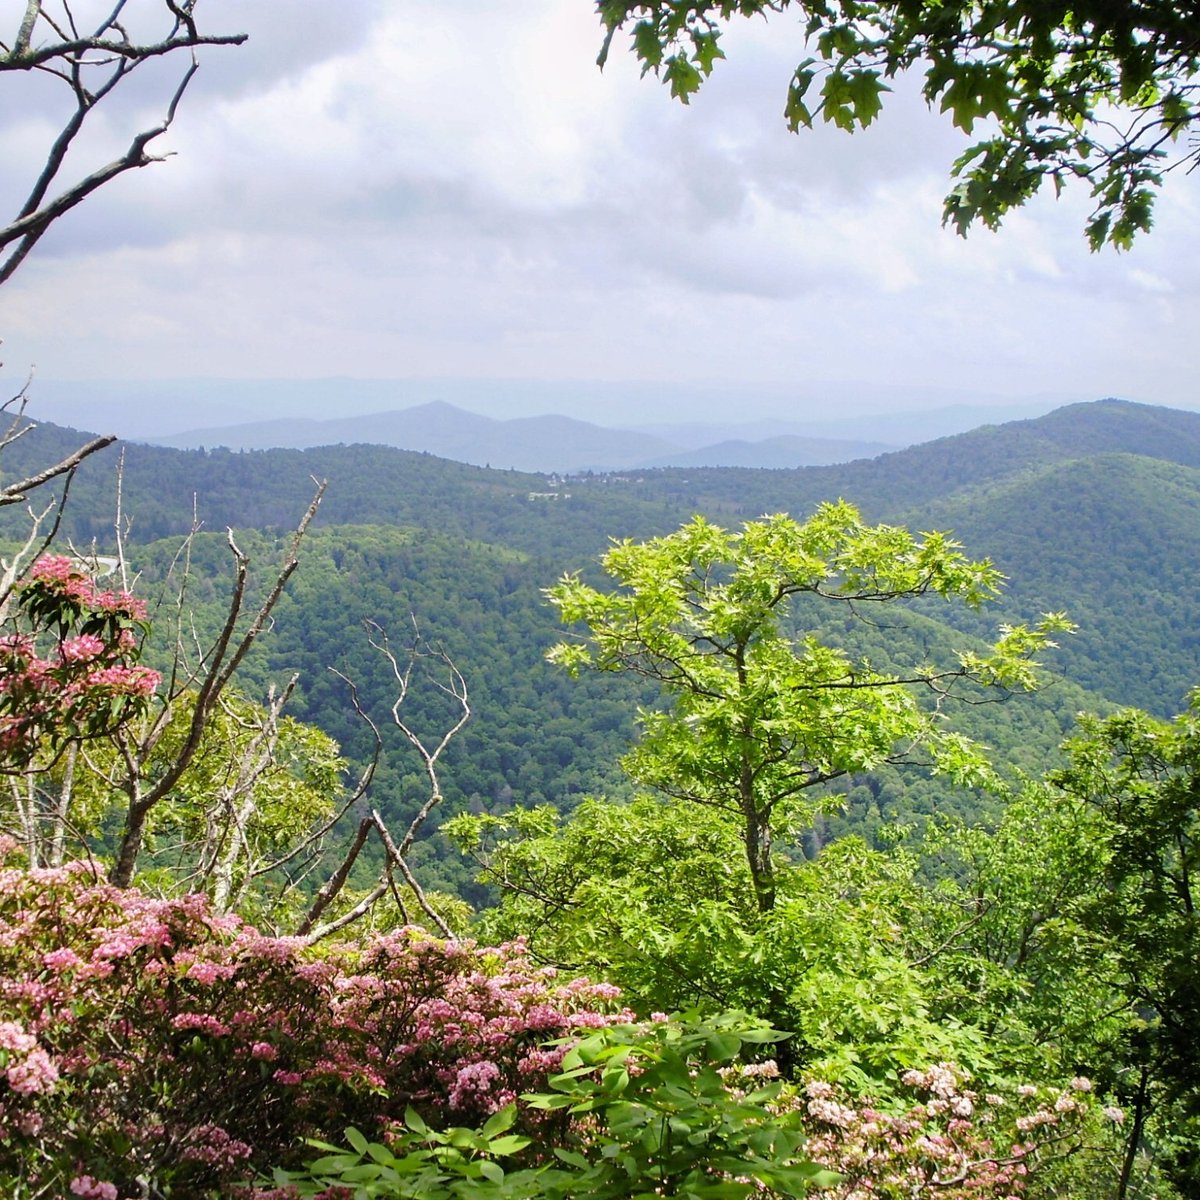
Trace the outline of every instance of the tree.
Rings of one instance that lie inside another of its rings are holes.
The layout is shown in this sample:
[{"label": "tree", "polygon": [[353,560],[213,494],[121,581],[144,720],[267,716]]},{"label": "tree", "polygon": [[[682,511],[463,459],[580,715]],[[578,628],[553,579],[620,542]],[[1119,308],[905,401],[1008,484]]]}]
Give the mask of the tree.
[{"label": "tree", "polygon": [[[607,31],[599,62],[605,63],[614,36],[628,25],[642,67],[659,75],[685,103],[724,55],[718,41],[730,18],[794,12],[802,23],[811,55],[797,66],[788,89],[784,116],[792,131],[811,126],[817,116],[847,131],[870,124],[881,109],[889,80],[910,69],[923,71],[922,95],[969,135],[982,122],[989,133],[955,160],[952,173],[957,182],[945,200],[944,219],[963,234],[976,219],[991,229],[1050,181],[1057,193],[1072,178],[1089,186],[1095,206],[1085,225],[1090,246],[1128,248],[1136,234],[1151,228],[1154,192],[1168,172],[1200,162],[1200,46],[1197,2],[1112,3],[1106,0],[924,3],[897,3],[883,0],[598,0],[597,7]],[[1182,137],[1191,134],[1186,151],[1176,150]]]},{"label": "tree", "polygon": [[[822,505],[804,524],[782,514],[750,522],[733,534],[698,516],[675,533],[643,543],[619,542],[602,559],[619,589],[605,594],[570,574],[547,593],[565,623],[586,625],[587,635],[555,646],[549,657],[572,672],[587,668],[630,672],[659,684],[668,703],[664,710],[640,709],[642,737],[624,763],[633,778],[670,796],[716,809],[738,822],[759,909],[766,913],[776,903],[772,833],[796,814],[798,796],[829,781],[885,763],[912,762],[922,750],[935,769],[972,783],[986,778],[988,767],[965,739],[945,729],[940,708],[955,690],[971,682],[1001,689],[1027,689],[1035,683],[1034,656],[1066,621],[1050,615],[1036,628],[1008,627],[988,653],[960,652],[953,664],[937,665],[918,659],[886,671],[788,627],[789,609],[807,597],[858,612],[863,606],[891,604],[931,594],[977,606],[994,594],[1002,578],[989,561],[968,561],[956,543],[941,533],[916,536],[899,527],[865,525],[854,506],[841,502]],[[932,706],[919,703],[918,690],[932,697]]]},{"label": "tree", "polygon": [[1194,1194],[1200,1183],[1200,1072],[1195,1051],[1195,1034],[1200,1018],[1200,919],[1197,914],[1197,892],[1200,888],[1200,692],[1192,692],[1188,709],[1172,722],[1159,721],[1134,709],[1103,719],[1084,717],[1079,735],[1067,743],[1069,765],[1049,778],[1061,792],[1063,805],[1083,805],[1093,814],[1094,838],[1101,848],[1101,870],[1082,906],[1080,921],[1115,959],[1114,989],[1124,997],[1126,1018],[1123,1062],[1119,1059],[1114,1073],[1132,1111],[1126,1166],[1117,1196],[1126,1197],[1135,1156],[1156,1123],[1167,1170],[1183,1194]]},{"label": "tree", "polygon": [[514,810],[503,817],[461,815],[446,824],[445,833],[483,866],[482,880],[500,889],[501,903],[480,915],[479,936],[487,942],[524,937],[535,957],[565,971],[613,981],[634,1011],[644,1016],[655,1012],[740,1010],[763,1018],[790,1035],[777,1046],[776,1060],[787,1075],[808,1071],[876,1095],[891,1088],[899,1071],[916,1063],[950,1059],[972,1068],[986,1062],[979,1035],[964,1019],[932,1020],[925,974],[907,958],[908,860],[868,851],[855,837],[841,839],[814,860],[776,867],[774,908],[761,913],[737,833],[718,811],[644,796],[628,805],[587,800],[564,820],[550,809]]},{"label": "tree", "polygon": [[[85,24],[81,14],[66,1],[26,0],[14,37],[0,42],[0,72],[36,73],[59,80],[70,97],[67,115],[47,152],[46,161],[16,216],[0,229],[0,284],[8,281],[49,226],[115,177],[161,160],[148,147],[172,125],[180,102],[197,69],[195,49],[208,45],[239,45],[247,39],[245,34],[218,35],[201,32],[196,20],[197,0],[161,0],[161,4],[133,6],[123,0],[105,6],[97,23]],[[190,63],[169,99],[162,122],[133,134],[123,155],[67,182],[62,179],[69,157],[73,163],[85,124],[98,106],[140,66],[168,56],[190,56]],[[142,36],[149,23],[146,12],[155,7],[163,25],[151,36]]]},{"label": "tree", "polygon": [[[105,7],[98,22],[89,26],[67,0],[26,0],[12,39],[0,39],[0,75],[20,73],[59,81],[70,98],[68,112],[47,151],[46,159],[16,215],[0,228],[0,286],[8,281],[52,224],[117,176],[160,160],[147,147],[171,126],[179,104],[198,67],[194,52],[202,45],[241,45],[247,35],[215,35],[202,32],[195,21],[196,0],[162,0],[159,12],[163,22],[155,36],[142,37],[151,5],[144,5],[135,13],[126,0]],[[85,125],[100,104],[141,65],[186,52],[191,60],[169,100],[161,123],[133,135],[124,154],[79,176],[75,168]],[[90,440],[52,465],[0,487],[0,506],[26,502],[29,493],[55,480],[62,480],[62,493],[39,511],[30,508],[30,532],[19,552],[0,566],[0,621],[7,621],[11,598],[27,565],[53,542],[74,473],[82,461],[113,443],[116,435],[104,435]],[[29,379],[0,409],[9,423],[0,436],[1,451],[36,427],[26,417]],[[63,180],[76,172],[74,183]]]}]

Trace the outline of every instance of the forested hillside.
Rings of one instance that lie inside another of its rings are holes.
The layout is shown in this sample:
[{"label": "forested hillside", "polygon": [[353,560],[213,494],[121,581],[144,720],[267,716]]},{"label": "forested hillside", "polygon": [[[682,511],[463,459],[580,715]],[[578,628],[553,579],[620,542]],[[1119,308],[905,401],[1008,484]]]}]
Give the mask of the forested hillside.
[{"label": "forested hillside", "polygon": [[[375,621],[401,646],[415,621],[423,636],[446,649],[469,681],[474,717],[448,751],[445,783],[451,809],[494,810],[546,801],[567,812],[588,793],[622,794],[629,788],[616,762],[631,741],[637,696],[624,681],[600,678],[571,683],[542,660],[559,631],[541,592],[567,570],[591,572],[609,538],[661,535],[699,510],[728,525],[773,510],[806,514],[820,500],[845,495],[873,518],[953,531],[973,554],[990,556],[1009,579],[1002,601],[976,614],[925,604],[923,617],[904,618],[909,635],[936,647],[959,637],[944,622],[983,640],[1001,623],[1064,610],[1079,627],[1049,659],[1062,681],[1039,695],[962,711],[955,716],[1005,762],[1033,772],[1048,759],[1078,710],[1132,702],[1164,715],[1177,710],[1200,671],[1200,651],[1189,566],[1200,555],[1200,415],[1106,400],[942,440],[844,467],[781,471],[721,469],[559,479],[463,466],[421,454],[369,446],[236,454],[125,446],[123,498],[129,556],[148,586],[164,577],[195,505],[205,533],[194,555],[199,611],[216,624],[224,592],[211,580],[229,569],[220,529],[230,525],[264,574],[277,542],[307,504],[314,476],[330,484],[294,579],[248,665],[247,683],[263,691],[269,679],[300,672],[299,690],[289,710],[331,733],[358,760],[371,742],[334,667],[359,684],[367,710],[386,727],[393,686],[387,662],[370,646],[364,622]],[[888,770],[850,782],[847,813],[823,818],[812,838],[854,827],[870,831],[933,810],[971,812],[979,802],[910,771]],[[116,474],[112,456],[85,464],[71,490],[63,528],[79,543],[111,549]],[[390,736],[373,791],[388,812],[411,812],[422,796],[421,770],[401,738]],[[14,474],[75,443],[77,434],[44,427],[11,448],[7,469]],[[843,623],[838,635],[874,660],[885,659],[898,629],[892,618],[882,624]],[[447,715],[436,686],[412,689],[404,711],[431,733]],[[442,846],[434,877],[442,886],[475,895],[462,864]]]}]

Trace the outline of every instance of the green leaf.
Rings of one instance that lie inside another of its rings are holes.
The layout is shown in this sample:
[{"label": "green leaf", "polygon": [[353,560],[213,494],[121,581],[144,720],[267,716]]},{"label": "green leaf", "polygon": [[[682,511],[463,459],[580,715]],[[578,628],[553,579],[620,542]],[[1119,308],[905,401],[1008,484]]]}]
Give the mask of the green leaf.
[{"label": "green leaf", "polygon": [[481,1130],[481,1134],[484,1138],[491,1139],[511,1128],[516,1118],[516,1104],[509,1103],[495,1112],[486,1122]]}]

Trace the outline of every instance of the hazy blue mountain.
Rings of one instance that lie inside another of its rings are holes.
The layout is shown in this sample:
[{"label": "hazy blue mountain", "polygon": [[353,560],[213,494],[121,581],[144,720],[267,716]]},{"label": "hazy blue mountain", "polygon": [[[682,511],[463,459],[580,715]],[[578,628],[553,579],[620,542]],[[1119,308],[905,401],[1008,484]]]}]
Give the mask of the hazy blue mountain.
[{"label": "hazy blue mountain", "polygon": [[640,433],[610,429],[566,417],[553,415],[503,420],[487,417],[438,401],[410,408],[350,417],[297,421],[285,419],[194,430],[155,440],[155,444],[184,448],[223,446],[237,451],[279,448],[306,449],[320,446],[370,444],[414,450],[473,465],[528,471],[558,472],[625,469],[653,456],[671,452],[672,443]]},{"label": "hazy blue mountain", "polygon": [[[114,433],[126,439],[166,438],[192,428],[221,429],[237,424],[289,418],[315,421],[406,409],[434,402],[507,417],[551,412],[649,434],[690,449],[730,439],[760,440],[784,434],[910,444],[963,431],[976,426],[1038,415],[1076,397],[1032,396],[1018,404],[965,386],[952,390],[802,379],[788,384],[755,381],[606,381],[518,379],[357,379],[353,378],[281,379],[54,380],[38,376],[30,392],[37,418],[68,427]],[[12,373],[3,376],[5,395],[13,395],[26,380]],[[752,413],[771,413],[773,418],[740,425],[735,418]]]},{"label": "hazy blue mountain", "polygon": [[810,437],[786,434],[755,441],[731,439],[692,450],[681,451],[644,463],[643,467],[721,467],[792,468],[832,464],[872,458],[897,448],[890,445],[872,442]]},{"label": "hazy blue mountain", "polygon": [[617,471],[668,466],[794,467],[842,462],[861,457],[871,457],[893,448],[879,443],[786,435],[755,440],[745,437],[721,441],[716,430],[698,449],[684,449],[665,425],[663,435],[605,427],[559,415],[506,419],[490,418],[438,401],[407,409],[323,420],[281,419],[199,429],[155,439],[153,444],[176,448],[223,447],[234,450],[309,449],[321,446],[375,444],[423,452],[470,465],[543,472]]}]

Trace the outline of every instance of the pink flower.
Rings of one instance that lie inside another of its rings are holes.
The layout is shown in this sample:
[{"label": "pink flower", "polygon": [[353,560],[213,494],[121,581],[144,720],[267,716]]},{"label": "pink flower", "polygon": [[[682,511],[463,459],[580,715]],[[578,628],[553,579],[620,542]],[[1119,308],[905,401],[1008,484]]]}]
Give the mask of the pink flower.
[{"label": "pink flower", "polygon": [[118,1192],[116,1186],[110,1182],[104,1181],[98,1181],[88,1175],[81,1175],[75,1177],[70,1184],[71,1193],[89,1200],[117,1200]]},{"label": "pink flower", "polygon": [[201,960],[192,963],[187,972],[187,978],[192,979],[203,985],[208,985],[219,979],[228,977],[232,972],[232,968],[205,960]]},{"label": "pink flower", "polygon": [[500,1070],[495,1062],[485,1061],[473,1063],[459,1070],[450,1093],[450,1103],[452,1107],[459,1107],[466,1103],[484,1096],[492,1090],[492,1084],[500,1077]]},{"label": "pink flower", "polygon": [[86,634],[71,638],[63,642],[60,649],[61,656],[64,662],[86,662],[96,659],[105,649],[105,643],[94,635]]},{"label": "pink flower", "polygon": [[20,1024],[10,1021],[0,1021],[0,1050],[5,1050],[20,1054],[25,1054],[34,1049],[37,1043],[35,1038],[24,1030]]},{"label": "pink flower", "polygon": [[44,954],[42,960],[44,965],[50,970],[60,973],[80,965],[82,961],[74,951],[66,947],[62,947]]},{"label": "pink flower", "polygon": [[54,583],[65,583],[76,578],[82,578],[74,563],[69,557],[60,555],[44,555],[35,562],[30,574],[31,582]]},{"label": "pink flower", "polygon": [[229,1027],[211,1014],[205,1013],[179,1013],[171,1021],[172,1027],[180,1031],[193,1030],[217,1037],[227,1035],[230,1031]]},{"label": "pink flower", "polygon": [[39,1047],[31,1051],[23,1062],[18,1062],[8,1067],[6,1074],[10,1087],[19,1094],[29,1095],[51,1091],[59,1075],[57,1068],[44,1049]]}]

